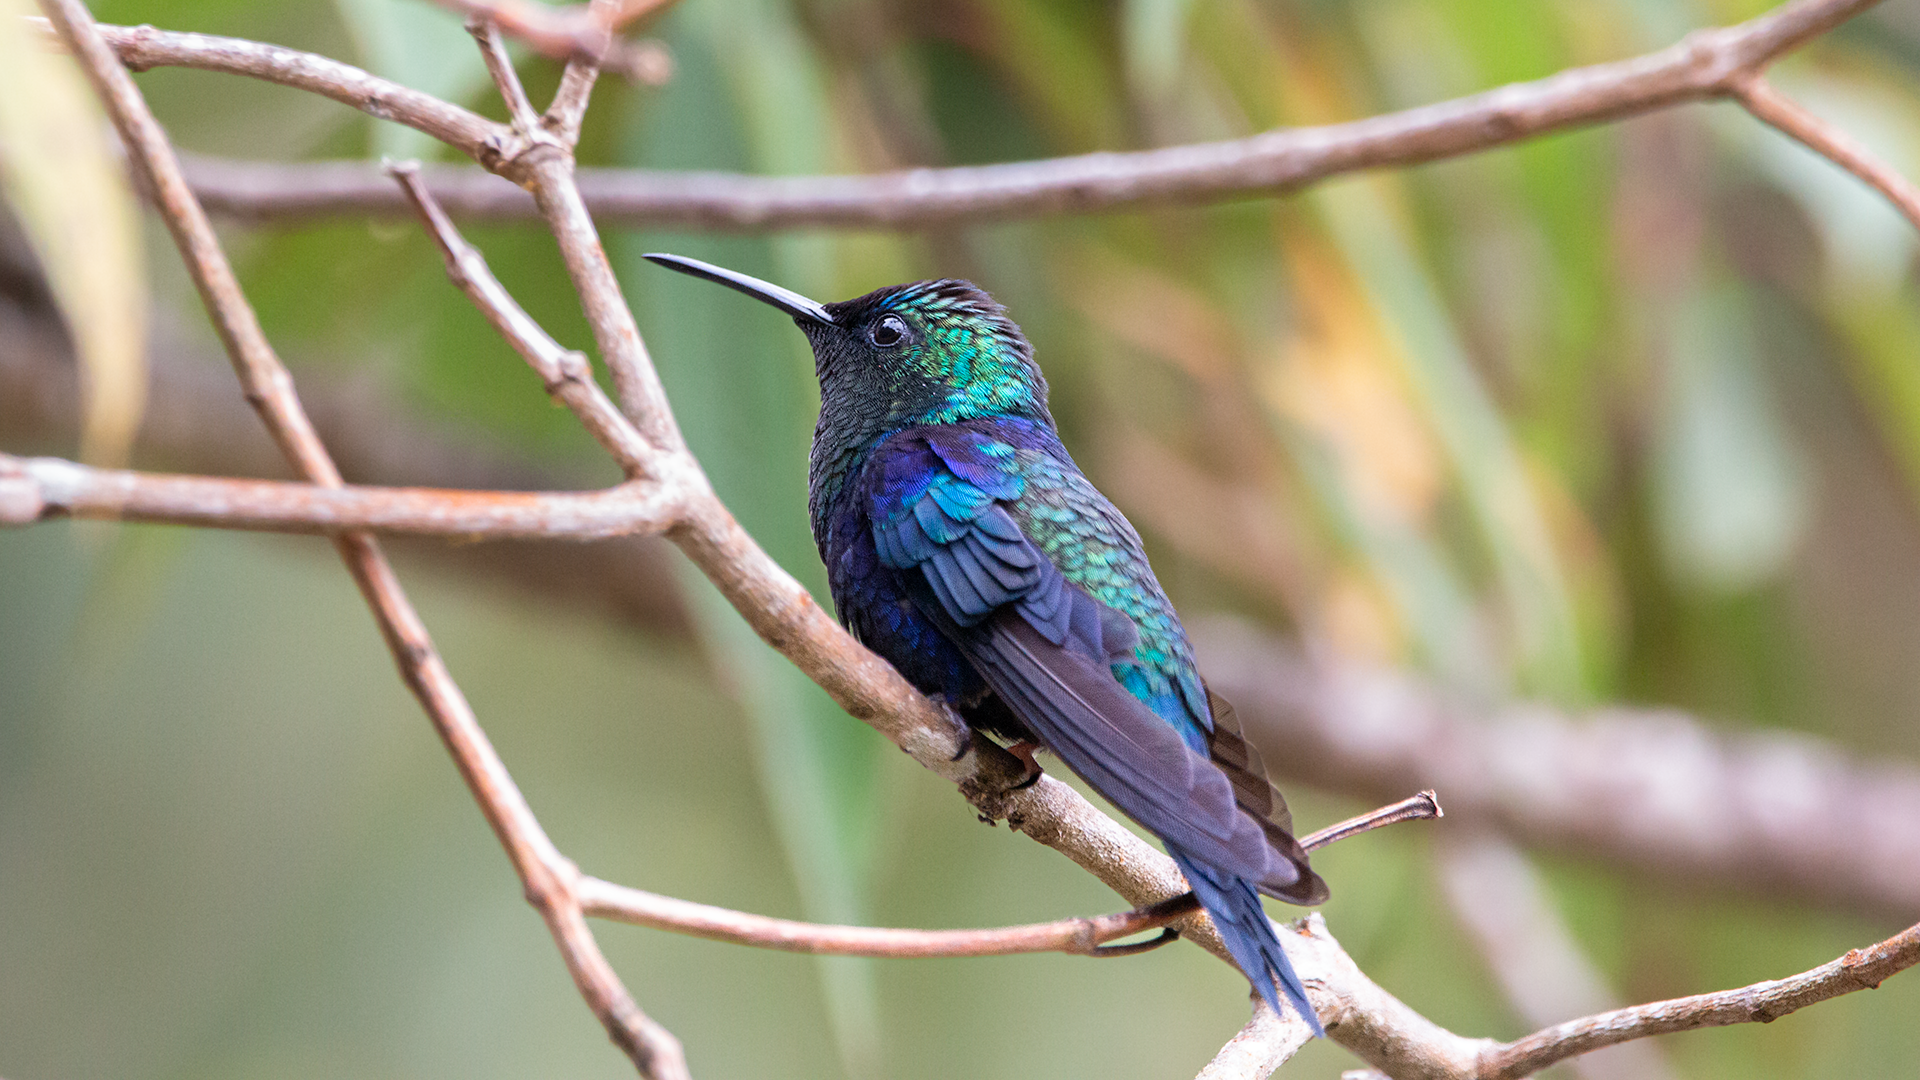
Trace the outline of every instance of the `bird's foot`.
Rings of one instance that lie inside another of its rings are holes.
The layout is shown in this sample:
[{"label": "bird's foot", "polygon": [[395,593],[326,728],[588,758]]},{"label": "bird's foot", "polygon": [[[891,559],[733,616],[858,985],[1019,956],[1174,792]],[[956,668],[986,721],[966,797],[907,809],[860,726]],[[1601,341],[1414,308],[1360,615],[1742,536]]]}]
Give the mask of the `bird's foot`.
[{"label": "bird's foot", "polygon": [[1035,759],[1035,751],[1040,747],[1037,742],[1030,740],[1022,740],[1007,746],[1007,751],[1019,760],[1025,766],[1026,772],[1022,779],[1011,786],[1010,790],[1021,790],[1032,786],[1045,772]]}]

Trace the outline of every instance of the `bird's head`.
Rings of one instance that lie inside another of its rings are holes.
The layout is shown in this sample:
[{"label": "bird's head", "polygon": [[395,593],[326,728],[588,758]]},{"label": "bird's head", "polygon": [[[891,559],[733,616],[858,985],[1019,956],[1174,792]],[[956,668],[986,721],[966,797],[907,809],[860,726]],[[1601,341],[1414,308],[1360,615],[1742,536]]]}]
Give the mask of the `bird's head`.
[{"label": "bird's head", "polygon": [[768,282],[696,260],[651,253],[645,257],[661,265],[734,288],[788,313],[810,340],[822,389],[822,422],[876,434],[914,423],[948,423],[975,418],[1013,415],[1045,420],[1047,388],[1025,336],[997,302],[970,282],[953,279],[922,281],[889,287],[843,302],[821,304]]}]

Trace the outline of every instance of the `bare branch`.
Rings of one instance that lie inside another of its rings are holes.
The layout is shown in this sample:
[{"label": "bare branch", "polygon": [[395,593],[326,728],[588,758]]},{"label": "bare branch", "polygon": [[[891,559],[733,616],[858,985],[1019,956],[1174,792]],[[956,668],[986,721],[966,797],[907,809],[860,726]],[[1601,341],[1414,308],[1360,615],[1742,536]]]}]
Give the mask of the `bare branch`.
[{"label": "bare branch", "polygon": [[[683,1051],[672,1035],[639,1010],[595,944],[570,888],[577,873],[548,839],[492,747],[373,538],[362,531],[336,533],[333,541],[374,613],[404,678],[429,714],[552,933],[583,997],[644,1076],[675,1080],[687,1076]],[[188,189],[162,129],[80,0],[43,0],[43,8],[94,84],[154,197],[226,346],[248,396],[290,460],[316,485],[339,488],[343,481],[294,394],[291,379],[262,332],[203,211]]]},{"label": "bare branch", "polygon": [[[577,145],[587,106],[602,66],[592,58],[577,56],[568,61],[554,97],[543,117],[543,124],[570,149]],[[591,0],[588,10],[590,16],[606,18],[610,22],[616,0]]]},{"label": "bare branch", "polygon": [[662,48],[654,42],[626,43],[613,35],[619,27],[665,10],[674,0],[643,0],[614,5],[604,16],[585,4],[557,7],[525,0],[433,0],[444,7],[498,26],[503,33],[523,42],[537,52],[554,60],[581,62],[655,85],[665,82],[672,68]]},{"label": "bare branch", "polygon": [[556,401],[568,407],[631,478],[651,475],[662,467],[661,457],[607,398],[593,379],[589,363],[581,353],[563,348],[521,308],[490,271],[481,253],[464,239],[419,180],[417,163],[389,165],[387,171],[401,186],[443,254],[449,277],[465,292],[493,326],[533,368]]},{"label": "bare branch", "polygon": [[331,534],[348,529],[477,540],[538,537],[591,539],[663,533],[677,521],[680,495],[676,489],[648,481],[635,481],[597,492],[525,492],[343,486],[159,474],[95,468],[55,458],[24,459],[0,454],[0,485],[5,485],[16,514],[33,507],[31,517],[0,517],[0,522],[17,525],[60,515],[292,533]]},{"label": "bare branch", "polygon": [[413,127],[484,163],[511,148],[495,142],[506,131],[505,127],[461,107],[382,78],[348,64],[306,52],[253,41],[189,32],[165,31],[148,26],[130,27],[98,25],[98,31],[129,70],[144,71],[157,67],[183,67],[247,76],[322,95],[379,118]]},{"label": "bare branch", "polygon": [[1331,937],[1317,913],[1301,921],[1283,940],[1330,1037],[1396,1080],[1519,1080],[1562,1060],[1603,1047],[1663,1033],[1748,1022],[1766,1022],[1815,1003],[1861,989],[1868,989],[1920,961],[1920,924],[1868,948],[1854,950],[1825,965],[1784,980],[1762,982],[1738,989],[1616,1010],[1551,1027],[1511,1043],[1462,1038],[1431,1023],[1368,979]]},{"label": "bare branch", "polygon": [[653,447],[677,453],[690,467],[690,476],[704,486],[704,476],[684,453],[685,447],[663,389],[588,210],[573,179],[575,165],[570,152],[550,152],[528,155],[526,178],[540,212],[555,237],[602,357],[610,372],[623,410]]},{"label": "bare branch", "polygon": [[[538,117],[508,54],[497,21],[483,13],[475,12],[467,20],[466,29],[476,40],[491,80],[507,105],[511,122],[523,136],[538,130]],[[544,11],[553,10],[543,5],[533,5]],[[450,3],[446,6],[462,7],[461,3]],[[528,5],[516,4],[510,5],[517,9]],[[475,5],[482,8],[488,5]]]},{"label": "bare branch", "polygon": [[[1526,857],[1505,840],[1485,830],[1454,831],[1438,845],[1437,871],[1454,913],[1473,940],[1518,1017],[1531,1026],[1542,1027],[1561,1019],[1612,1008],[1619,1004],[1560,917],[1553,900]],[[1579,1080],[1671,1080],[1676,1074],[1656,1043],[1632,1042],[1582,1056],[1570,1064]]]},{"label": "bare branch", "polygon": [[1302,838],[1300,842],[1302,847],[1310,852],[1333,843],[1379,828],[1408,821],[1437,819],[1445,816],[1434,790],[1425,790],[1414,796],[1322,829]]},{"label": "bare branch", "polygon": [[[669,897],[590,878],[582,878],[579,895],[587,915],[743,945],[803,953],[899,958],[989,956],[1058,951],[1078,955],[1113,955],[1106,943],[1161,926],[1196,909],[1190,893],[1147,908],[1112,915],[980,930],[926,930],[824,925],[756,915]],[[1151,946],[1166,943],[1168,936],[1144,944]]]},{"label": "bare branch", "polygon": [[1774,88],[1757,74],[1731,83],[1730,93],[1754,116],[1831,160],[1882,194],[1916,229],[1920,229],[1920,189],[1851,136],[1816,116]]},{"label": "bare branch", "polygon": [[[811,226],[915,229],[957,222],[1088,212],[1167,203],[1196,203],[1287,192],[1345,172],[1419,164],[1492,148],[1543,134],[1728,95],[1780,56],[1870,7],[1878,0],[1795,0],[1748,22],[1694,33],[1672,47],[1636,58],[1582,68],[1445,102],[1340,124],[1274,130],[1240,140],[976,167],[911,170],[866,176],[771,178],[729,173],[622,170],[582,171],[581,188],[594,214],[608,222],[754,231]],[[201,162],[194,179],[211,207],[252,218],[339,213],[402,213],[406,206],[372,167],[339,164],[286,166]],[[524,217],[531,213],[525,198],[511,187],[432,168],[424,174],[429,186],[456,216]],[[234,64],[235,73],[277,79],[281,69],[254,62]],[[155,64],[174,51],[149,40],[142,59]],[[178,54],[210,68],[217,57],[181,47]]]},{"label": "bare branch", "polygon": [[1329,1037],[1397,1080],[1471,1080],[1481,1051],[1498,1046],[1492,1040],[1464,1038],[1434,1024],[1369,979],[1330,935],[1322,917],[1316,913],[1293,925],[1281,938]]},{"label": "bare branch", "polygon": [[[650,893],[587,877],[579,882],[578,893],[586,914],[734,943],[798,952],[885,957],[983,956],[1056,951],[1084,955],[1116,955],[1166,943],[1169,935],[1138,946],[1108,947],[1104,943],[1163,926],[1198,909],[1190,892],[1146,907],[1115,915],[991,929],[941,931],[821,925],[755,915]],[[1386,825],[1441,816],[1432,791],[1409,798],[1304,837],[1300,844],[1309,851]],[[7,488],[0,482],[0,508],[6,504]]]},{"label": "bare branch", "polygon": [[613,43],[612,28],[585,4],[556,7],[527,0],[433,0],[439,5],[482,22],[498,26],[501,31],[523,42],[541,54],[557,60],[583,60],[601,66]]},{"label": "bare branch", "polygon": [[[345,364],[301,375],[301,399],[344,474],[358,483],[525,491],[564,490],[583,478],[528,459],[478,433],[418,414],[395,403],[383,382],[361,369],[342,375]],[[670,547],[660,538],[639,536],[598,541],[541,538],[485,544],[451,543],[402,536],[393,544],[395,556],[419,551],[439,572],[469,575],[665,638],[684,639],[689,626]],[[226,476],[291,476],[277,449],[232,388],[232,373],[207,361],[163,319],[151,349],[149,402],[135,449],[143,468]],[[77,373],[57,311],[32,297],[0,306],[0,444],[63,451],[74,444],[79,413]]]},{"label": "bare branch", "polygon": [[1751,1022],[1766,1023],[1813,1004],[1859,990],[1877,988],[1882,981],[1920,961],[1920,923],[1869,948],[1852,950],[1838,959],[1786,979],[1761,982],[1743,988],[1618,1009],[1552,1027],[1484,1053],[1479,1061],[1479,1080],[1519,1080],[1570,1056],[1652,1035]]}]

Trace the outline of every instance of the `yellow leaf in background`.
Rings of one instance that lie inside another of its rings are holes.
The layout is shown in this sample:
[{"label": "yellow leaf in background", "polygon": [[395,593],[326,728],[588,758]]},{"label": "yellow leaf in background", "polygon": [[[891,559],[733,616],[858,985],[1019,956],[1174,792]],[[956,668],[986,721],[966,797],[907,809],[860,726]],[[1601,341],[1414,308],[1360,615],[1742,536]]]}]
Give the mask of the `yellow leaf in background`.
[{"label": "yellow leaf in background", "polygon": [[1227,378],[1239,346],[1229,328],[1229,319],[1212,300],[1160,270],[1127,262],[1090,248],[1072,258],[1070,272],[1061,276],[1066,298],[1086,318],[1121,341],[1157,359],[1169,361],[1199,383],[1219,385]]},{"label": "yellow leaf in background", "polygon": [[147,293],[136,203],[111,142],[111,132],[87,81],[70,59],[48,46],[23,18],[39,13],[30,0],[0,0],[0,187],[38,259],[65,318],[79,359],[84,406],[81,457],[96,464],[119,464],[125,460],[140,421],[146,390]]},{"label": "yellow leaf in background", "polygon": [[1264,368],[1262,386],[1272,407],[1334,448],[1347,486],[1372,513],[1384,513],[1403,526],[1425,524],[1446,482],[1441,454],[1393,359],[1393,348],[1344,270],[1305,236],[1294,236],[1285,244],[1298,320],[1293,338],[1285,344],[1282,358]]}]

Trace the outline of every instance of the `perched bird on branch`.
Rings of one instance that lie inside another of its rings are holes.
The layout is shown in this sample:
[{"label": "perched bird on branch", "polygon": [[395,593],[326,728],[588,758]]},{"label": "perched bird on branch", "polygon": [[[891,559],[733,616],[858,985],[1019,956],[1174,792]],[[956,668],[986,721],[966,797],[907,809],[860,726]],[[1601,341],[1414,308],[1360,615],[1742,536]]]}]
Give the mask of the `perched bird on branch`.
[{"label": "perched bird on branch", "polygon": [[1318,1035],[1318,1024],[1258,894],[1298,904],[1323,903],[1328,891],[1292,834],[1289,813],[1224,701],[1207,692],[1187,637],[1126,518],[1081,474],[1060,441],[1030,344],[998,303],[969,282],[948,279],[896,285],[845,302],[821,304],[770,283],[693,259],[653,253],[655,263],[737,289],[791,315],[812,345],[823,398],[810,463],[810,520],[841,622],[922,691],[951,705],[972,727],[1049,750],[1113,804],[1161,839],[1253,986],[1280,1013],[1276,984]]}]

